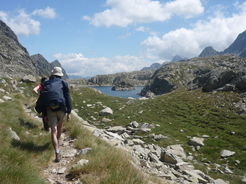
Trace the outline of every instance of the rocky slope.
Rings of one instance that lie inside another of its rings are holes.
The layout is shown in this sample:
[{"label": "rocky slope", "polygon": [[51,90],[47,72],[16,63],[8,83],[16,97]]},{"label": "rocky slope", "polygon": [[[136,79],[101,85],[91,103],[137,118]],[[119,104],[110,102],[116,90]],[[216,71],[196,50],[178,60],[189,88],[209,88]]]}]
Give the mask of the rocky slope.
[{"label": "rocky slope", "polygon": [[233,54],[242,57],[246,57],[246,31],[243,32],[237,36],[236,40],[226,49],[225,50],[220,52],[215,50],[214,48],[210,46],[205,48],[201,53],[199,56],[200,57],[214,56],[219,55]]},{"label": "rocky slope", "polygon": [[[21,78],[25,76],[26,75],[31,75],[35,77],[42,76],[49,76],[51,71],[52,70],[54,66],[58,66],[62,67],[58,60],[51,63],[50,63],[40,54],[35,54],[37,55],[30,56],[26,48],[22,46],[18,40],[17,36],[15,34],[4,22],[0,20],[0,66],[1,70],[0,73],[0,77],[14,77]],[[68,77],[65,71],[66,70],[63,70],[64,74],[64,79],[67,79]]]},{"label": "rocky slope", "polygon": [[191,90],[201,88],[206,92],[215,90],[224,91],[230,91],[245,92],[246,90],[245,86],[246,80],[246,73],[244,69],[246,65],[246,59],[238,56],[230,55],[224,55],[222,56],[215,56],[199,58],[194,58],[187,61],[169,63],[165,65],[156,71],[149,83],[142,89],[141,94],[142,96],[146,96],[150,93],[154,93],[155,95],[159,95],[170,92],[175,89],[181,86],[185,86]]},{"label": "rocky slope", "polygon": [[1,67],[0,76],[3,77],[8,77],[12,76],[21,77],[23,73],[24,74],[30,74],[34,75],[37,73],[37,69],[35,64],[31,59],[28,52],[25,47],[22,46],[19,42],[17,37],[14,33],[5,23],[0,20],[0,69]]},{"label": "rocky slope", "polygon": [[125,72],[112,74],[102,75],[98,75],[93,77],[89,79],[84,79],[86,78],[81,79],[77,79],[69,80],[69,83],[73,86],[78,86],[76,87],[88,85],[105,86],[113,86],[118,84],[122,82],[126,82],[129,83],[134,86],[144,86],[151,78],[155,71],[155,69],[151,69],[153,70],[134,71],[132,72]]},{"label": "rocky slope", "polygon": [[68,79],[68,76],[66,72],[62,67],[59,61],[57,60],[54,61],[50,63],[40,54],[37,54],[35,55],[30,56],[32,60],[36,65],[38,69],[38,75],[40,76],[44,76],[49,77],[50,75],[51,69],[52,71],[53,67],[56,67],[57,66],[62,68],[64,76],[63,75],[63,79]]}]

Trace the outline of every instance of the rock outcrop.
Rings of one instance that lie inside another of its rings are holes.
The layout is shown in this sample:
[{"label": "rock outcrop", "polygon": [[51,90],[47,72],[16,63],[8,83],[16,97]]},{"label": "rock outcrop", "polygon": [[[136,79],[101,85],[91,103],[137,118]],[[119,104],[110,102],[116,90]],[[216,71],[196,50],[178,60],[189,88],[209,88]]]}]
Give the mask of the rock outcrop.
[{"label": "rock outcrop", "polygon": [[102,75],[98,75],[91,78],[87,80],[85,79],[78,79],[75,81],[70,81],[71,83],[75,82],[78,85],[89,85],[108,86],[113,86],[119,83],[119,80],[117,79],[120,79],[120,81],[126,81],[134,86],[144,86],[151,78],[155,71],[154,69],[150,70],[138,71],[129,72],[125,72],[113,74]]},{"label": "rock outcrop", "polygon": [[228,91],[245,92],[246,90],[245,85],[246,81],[246,73],[244,69],[246,65],[246,59],[238,56],[232,55],[223,55],[221,56],[215,56],[198,58],[194,58],[187,61],[169,63],[165,65],[156,71],[149,83],[142,89],[140,95],[145,96],[150,92],[154,93],[155,95],[159,95],[170,92],[175,89],[179,87],[184,86],[191,90],[202,88],[203,91],[207,92],[215,90],[220,91]]},{"label": "rock outcrop", "polygon": [[221,55],[221,53],[215,50],[213,47],[209,46],[210,47],[207,47],[203,50],[199,56],[199,57],[203,57],[214,56]]},{"label": "rock outcrop", "polygon": [[[58,66],[62,67],[58,60],[51,63],[50,63],[40,54],[35,54],[37,55],[30,56],[26,48],[22,46],[18,40],[17,36],[15,34],[4,22],[0,20],[0,67],[1,69],[0,73],[0,77],[6,77],[21,78],[26,75],[31,75],[35,77],[40,76],[45,76],[49,77],[50,73],[54,66]],[[68,79],[68,77],[64,69],[63,71],[64,75],[63,79]]]},{"label": "rock outcrop", "polygon": [[14,76],[19,78],[23,76],[23,74],[27,74],[34,75],[37,73],[37,69],[35,64],[31,59],[28,52],[25,47],[22,46],[19,42],[17,37],[13,31],[3,22],[0,19],[0,69],[1,67],[0,76],[3,77],[9,77]]},{"label": "rock outcrop", "polygon": [[61,67],[64,75],[62,78],[64,79],[68,79],[68,76],[66,72],[62,67],[59,61],[57,60],[54,61],[50,63],[40,54],[38,54],[30,56],[32,60],[35,64],[37,68],[38,74],[40,76],[44,76],[49,77],[53,68],[56,67]]}]

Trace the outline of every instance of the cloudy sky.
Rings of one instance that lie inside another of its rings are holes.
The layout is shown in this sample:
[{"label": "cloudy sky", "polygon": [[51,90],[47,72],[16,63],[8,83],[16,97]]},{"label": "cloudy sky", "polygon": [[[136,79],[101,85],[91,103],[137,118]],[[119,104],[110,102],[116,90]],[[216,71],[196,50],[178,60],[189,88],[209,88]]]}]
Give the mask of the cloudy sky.
[{"label": "cloudy sky", "polygon": [[172,60],[175,55],[183,57],[190,58],[198,56],[205,47],[211,46],[218,51],[222,51],[228,47],[236,38],[241,33],[246,30],[246,1],[240,0],[89,0],[8,0],[0,0],[0,19],[6,23],[16,34],[21,44],[26,47],[30,55],[41,54],[50,62],[55,60],[59,60],[63,67],[69,75],[76,75],[84,77],[90,77],[101,74],[108,74],[120,72],[127,72],[139,70],[156,62],[161,63]]}]

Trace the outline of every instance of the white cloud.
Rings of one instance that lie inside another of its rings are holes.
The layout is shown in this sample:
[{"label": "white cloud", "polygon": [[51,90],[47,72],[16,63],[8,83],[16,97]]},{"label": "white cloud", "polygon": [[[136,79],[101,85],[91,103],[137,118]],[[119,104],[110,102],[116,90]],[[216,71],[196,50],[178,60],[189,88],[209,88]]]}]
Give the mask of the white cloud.
[{"label": "white cloud", "polygon": [[18,15],[12,17],[11,14],[9,14],[5,12],[0,11],[0,17],[4,23],[5,22],[17,35],[29,35],[31,34],[38,35],[40,31],[40,22],[35,20],[30,17],[30,15],[26,14],[24,10],[22,9],[18,11]]},{"label": "white cloud", "polygon": [[41,16],[45,18],[54,18],[56,17],[56,13],[55,12],[52,8],[48,7],[44,10],[40,9],[39,10],[35,10],[32,14],[27,14],[24,9],[17,10],[16,12],[8,12],[0,11],[0,19],[4,22],[18,35],[39,35],[41,23],[38,21],[32,18],[32,16],[37,15]]},{"label": "white cloud", "polygon": [[246,2],[238,6],[239,10],[238,14],[234,14],[229,17],[225,17],[222,13],[215,12],[215,17],[209,19],[205,21],[200,20],[194,24],[192,29],[188,29],[182,28],[175,30],[161,36],[163,37],[151,36],[141,43],[147,47],[147,56],[151,58],[159,58],[171,60],[174,55],[179,55],[182,57],[194,57],[198,56],[205,47],[211,46],[218,51],[222,51],[228,47],[236,38],[239,33],[245,31],[246,25],[245,18],[246,20]]},{"label": "white cloud", "polygon": [[56,18],[56,13],[54,9],[49,7],[47,7],[47,8],[43,10],[44,9],[38,9],[34,11],[33,11],[32,15],[38,15],[42,17],[47,18],[53,19]]},{"label": "white cloud", "polygon": [[56,59],[59,60],[59,61],[66,70],[69,75],[74,75],[86,77],[88,76],[90,77],[101,74],[112,74],[120,72],[127,72],[134,71],[142,69],[142,68],[150,65],[148,62],[137,57],[133,56],[116,56],[112,58],[107,58],[103,57],[97,58],[87,58],[85,57],[81,54],[76,54],[72,53],[68,54],[63,54],[59,53],[52,56]]},{"label": "white cloud", "polygon": [[141,26],[137,28],[136,31],[145,32],[149,31],[150,29],[146,27],[142,26]]},{"label": "white cloud", "polygon": [[104,26],[109,27],[114,25],[116,26],[125,27],[130,24],[139,23],[146,23],[156,21],[164,21],[170,19],[174,15],[182,16],[186,18],[189,18],[203,13],[204,9],[201,4],[200,0],[175,0],[171,2],[165,3],[161,3],[160,1],[146,0],[107,0],[106,5],[112,8],[108,9],[100,13],[96,13],[93,17],[84,16],[83,19],[90,20],[90,23],[96,26]]}]

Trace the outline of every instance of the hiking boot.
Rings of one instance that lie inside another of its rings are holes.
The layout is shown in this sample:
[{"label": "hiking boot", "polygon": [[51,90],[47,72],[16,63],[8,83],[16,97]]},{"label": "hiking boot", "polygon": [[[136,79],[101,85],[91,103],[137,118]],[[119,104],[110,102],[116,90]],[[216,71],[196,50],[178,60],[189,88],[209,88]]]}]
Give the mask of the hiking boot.
[{"label": "hiking boot", "polygon": [[61,154],[60,153],[56,153],[55,163],[56,162],[60,162],[61,158]]}]

